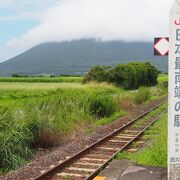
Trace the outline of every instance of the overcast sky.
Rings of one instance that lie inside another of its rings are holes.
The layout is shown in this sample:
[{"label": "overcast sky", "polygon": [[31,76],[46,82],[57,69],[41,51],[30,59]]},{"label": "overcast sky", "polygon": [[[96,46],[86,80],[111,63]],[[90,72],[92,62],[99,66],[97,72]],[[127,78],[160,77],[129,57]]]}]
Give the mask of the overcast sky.
[{"label": "overcast sky", "polygon": [[0,62],[12,57],[36,45],[46,42],[62,41],[85,38],[93,38],[100,39],[103,41],[120,40],[127,41],[153,41],[154,36],[168,36],[168,27],[169,13],[173,0],[0,0]]}]

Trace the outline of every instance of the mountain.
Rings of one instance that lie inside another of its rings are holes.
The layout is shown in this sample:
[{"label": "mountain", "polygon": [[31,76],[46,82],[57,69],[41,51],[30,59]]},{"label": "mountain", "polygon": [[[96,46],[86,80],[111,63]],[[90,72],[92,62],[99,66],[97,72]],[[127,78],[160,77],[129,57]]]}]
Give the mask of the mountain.
[{"label": "mountain", "polygon": [[25,52],[15,57],[4,62],[0,63],[0,76],[9,76],[14,73],[26,75],[54,74],[56,75],[63,74],[82,74],[88,71],[92,66],[99,65],[104,65],[113,66],[118,64],[125,63],[132,61],[149,61],[156,65],[158,69],[162,71],[167,72],[167,57],[155,57],[153,54],[153,43],[137,42],[133,42],[129,43],[118,41],[112,41],[108,42],[96,41],[92,39],[85,39],[81,40],[68,41],[59,43],[49,43],[41,44],[32,48]]}]

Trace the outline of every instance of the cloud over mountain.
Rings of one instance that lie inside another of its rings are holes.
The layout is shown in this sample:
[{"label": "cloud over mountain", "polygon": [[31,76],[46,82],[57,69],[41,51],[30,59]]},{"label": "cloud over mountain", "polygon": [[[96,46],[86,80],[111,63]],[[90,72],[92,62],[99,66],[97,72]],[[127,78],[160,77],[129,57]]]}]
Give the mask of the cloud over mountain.
[{"label": "cloud over mountain", "polygon": [[32,29],[28,32],[19,37],[15,37],[6,44],[8,48],[12,48],[17,50],[17,52],[23,51],[38,44],[46,42],[60,41],[77,39],[88,38],[93,38],[100,39],[103,41],[115,40],[132,41],[152,41],[154,36],[168,36],[168,29],[169,11],[173,0],[134,0],[136,1],[128,0],[60,0],[56,6],[57,7],[50,8],[42,19],[40,25]]}]

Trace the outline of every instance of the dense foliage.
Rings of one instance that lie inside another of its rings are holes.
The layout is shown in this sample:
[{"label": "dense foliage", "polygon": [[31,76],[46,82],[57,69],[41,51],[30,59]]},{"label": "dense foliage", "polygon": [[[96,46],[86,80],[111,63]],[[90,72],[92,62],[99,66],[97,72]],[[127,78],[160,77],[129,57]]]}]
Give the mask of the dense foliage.
[{"label": "dense foliage", "polygon": [[108,77],[108,75],[107,70],[109,69],[103,66],[96,66],[92,68],[89,72],[90,73],[87,73],[83,81],[84,83],[87,82],[92,81],[96,81],[100,82],[107,81]]},{"label": "dense foliage", "polygon": [[100,66],[96,66],[91,69],[86,75],[83,81],[85,83],[92,81],[102,82],[103,81],[113,83],[124,88],[125,89],[137,89],[141,86],[153,86],[157,84],[157,82],[158,70],[152,64],[148,63],[140,63],[139,62],[135,63],[121,64],[113,68],[108,68]]}]

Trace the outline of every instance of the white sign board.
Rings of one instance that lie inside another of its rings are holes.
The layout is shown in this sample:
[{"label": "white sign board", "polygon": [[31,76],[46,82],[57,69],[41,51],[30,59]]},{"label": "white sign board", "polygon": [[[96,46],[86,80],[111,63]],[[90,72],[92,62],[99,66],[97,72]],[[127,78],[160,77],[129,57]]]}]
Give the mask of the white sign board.
[{"label": "white sign board", "polygon": [[169,99],[168,126],[169,130],[168,133],[169,133],[168,138],[168,153],[169,175],[169,179],[175,180],[176,179],[180,179],[180,174],[178,168],[180,164],[180,0],[176,0],[171,11],[170,20],[170,36],[169,41],[170,45],[169,54]]}]

